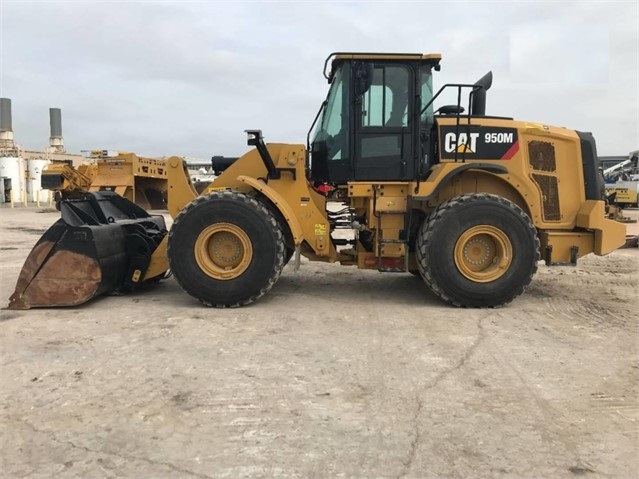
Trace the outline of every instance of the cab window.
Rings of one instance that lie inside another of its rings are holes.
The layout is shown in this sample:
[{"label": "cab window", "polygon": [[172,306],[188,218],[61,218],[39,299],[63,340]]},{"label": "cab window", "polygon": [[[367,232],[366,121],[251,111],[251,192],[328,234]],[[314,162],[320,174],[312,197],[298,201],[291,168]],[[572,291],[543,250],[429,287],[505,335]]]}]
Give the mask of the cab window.
[{"label": "cab window", "polygon": [[364,93],[362,101],[362,109],[361,126],[373,126],[380,127],[387,126],[404,127],[408,125],[408,81],[409,71],[403,66],[374,65],[372,83],[368,91]]}]

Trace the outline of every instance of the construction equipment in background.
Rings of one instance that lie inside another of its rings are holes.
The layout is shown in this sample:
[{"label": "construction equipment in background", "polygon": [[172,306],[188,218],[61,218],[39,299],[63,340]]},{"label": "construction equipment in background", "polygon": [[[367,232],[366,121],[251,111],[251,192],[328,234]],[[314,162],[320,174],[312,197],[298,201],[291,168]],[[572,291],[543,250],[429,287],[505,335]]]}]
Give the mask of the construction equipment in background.
[{"label": "construction equipment in background", "polygon": [[213,156],[208,164],[188,162],[189,169],[198,168],[197,174],[191,176],[191,182],[193,187],[199,195],[206,190],[215,179],[218,176],[229,166],[239,158],[236,157]]},{"label": "construction equipment in background", "polygon": [[638,163],[639,153],[639,149],[629,153],[628,159],[609,168],[603,171],[604,178],[606,183],[605,187],[607,199],[610,204],[624,208],[634,207],[639,209],[639,167]]},{"label": "construction equipment in background", "polygon": [[[125,235],[119,251],[108,250],[122,260],[117,278],[108,282],[110,289],[128,289],[160,278],[169,268],[184,291],[207,306],[232,307],[251,304],[272,289],[287,262],[292,259],[297,270],[301,254],[313,261],[332,262],[390,273],[411,273],[423,279],[423,286],[450,305],[468,307],[493,307],[506,304],[523,292],[534,276],[540,258],[548,265],[576,265],[578,258],[591,253],[603,256],[625,243],[625,225],[607,218],[595,141],[592,134],[486,114],[486,92],[492,84],[492,72],[473,84],[446,84],[434,94],[432,76],[440,67],[440,54],[395,54],[333,53],[325,61],[324,74],[331,86],[308,133],[306,146],[299,144],[265,143],[260,130],[248,130],[248,145],[254,148],[235,161],[229,161],[224,170],[200,196],[193,186],[183,159],[171,156],[166,163],[169,189],[168,209],[174,221],[169,233],[158,243],[161,233],[152,228],[153,241],[130,240]],[[94,216],[105,218],[88,233],[77,223],[59,224],[60,236],[48,256],[33,249],[8,307],[52,306],[84,303],[105,289],[78,290],[64,287],[65,273],[47,265],[57,257],[79,255],[86,264],[105,256],[98,241],[101,229],[125,228],[129,220],[110,213],[111,203],[97,196],[63,202],[63,210],[78,212],[75,220],[95,224]],[[40,289],[58,283],[61,292],[37,303]],[[457,104],[434,106],[445,90],[456,95]],[[89,270],[99,278],[112,272],[101,265]],[[47,281],[39,282],[39,271],[46,271]],[[74,242],[64,242],[70,234]]]},{"label": "construction equipment in background", "polygon": [[198,158],[182,157],[185,162],[187,162],[189,170],[191,171],[191,181],[198,194],[207,188],[214,180],[218,174],[215,168],[215,162],[213,161],[215,157],[211,160],[207,161]]},{"label": "construction equipment in background", "polygon": [[92,150],[87,154],[92,163],[80,165],[75,170],[70,162],[56,162],[49,165],[44,169],[41,182],[42,188],[55,191],[56,206],[59,210],[60,200],[77,197],[78,193],[85,192],[113,191],[146,210],[166,208],[167,186],[167,180],[165,160],[139,157],[131,153],[120,153],[109,150]]},{"label": "construction equipment in background", "polygon": [[97,165],[91,163],[81,164],[75,169],[71,160],[64,160],[60,161],[53,161],[44,167],[41,177],[41,187],[54,192],[55,207],[60,210],[60,202],[64,199],[68,199],[88,190],[97,172]]},{"label": "construction equipment in background", "polygon": [[620,222],[627,223],[635,223],[638,221],[634,219],[625,215],[624,214],[624,210],[620,207],[613,204],[607,204],[605,209],[606,217]]},{"label": "construction equipment in background", "polygon": [[96,159],[97,173],[89,188],[89,192],[112,191],[147,210],[166,208],[167,192],[168,187],[167,182],[166,162],[163,160],[139,157],[132,153],[120,153],[107,150],[96,150],[91,152],[91,156]]},{"label": "construction equipment in background", "polygon": [[[626,224],[637,223],[638,220],[624,214],[624,210],[620,207],[613,204],[607,204],[605,210],[607,218]],[[626,239],[625,244],[619,248],[630,248],[638,246],[638,242],[639,238],[638,235],[629,234],[631,235],[626,235]]]}]

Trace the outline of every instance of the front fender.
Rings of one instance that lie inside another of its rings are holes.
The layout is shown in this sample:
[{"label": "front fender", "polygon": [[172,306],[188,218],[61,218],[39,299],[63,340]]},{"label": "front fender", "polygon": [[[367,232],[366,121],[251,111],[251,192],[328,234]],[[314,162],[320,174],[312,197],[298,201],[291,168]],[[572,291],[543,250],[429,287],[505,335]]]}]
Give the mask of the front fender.
[{"label": "front fender", "polygon": [[248,185],[268,198],[282,214],[284,218],[287,222],[291,231],[295,246],[300,245],[304,238],[301,225],[292,208],[282,195],[262,181],[251,177],[242,175],[237,177],[238,180]]}]

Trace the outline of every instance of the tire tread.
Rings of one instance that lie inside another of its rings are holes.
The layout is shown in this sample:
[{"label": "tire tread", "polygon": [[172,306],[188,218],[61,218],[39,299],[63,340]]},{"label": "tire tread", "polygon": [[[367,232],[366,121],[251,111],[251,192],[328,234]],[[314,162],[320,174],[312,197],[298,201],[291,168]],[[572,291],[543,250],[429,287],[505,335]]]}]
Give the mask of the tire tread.
[{"label": "tire tread", "polygon": [[285,253],[284,236],[280,225],[268,207],[263,204],[255,198],[246,194],[229,190],[215,191],[198,197],[181,210],[175,219],[169,234],[167,253],[170,264],[172,260],[172,240],[176,226],[179,228],[180,224],[200,205],[209,201],[215,201],[220,198],[231,201],[236,201],[249,206],[265,217],[271,233],[275,237],[277,246],[275,266],[272,273],[258,293],[250,295],[241,300],[232,302],[211,302],[194,293],[186,281],[174,274],[179,285],[184,291],[206,306],[220,308],[235,308],[248,305],[255,302],[270,291],[279,278],[285,263]]},{"label": "tire tread", "polygon": [[454,298],[448,294],[438,283],[431,273],[428,267],[429,261],[430,244],[433,240],[433,231],[438,223],[444,220],[458,208],[465,204],[493,201],[512,210],[522,219],[526,226],[530,235],[534,238],[536,250],[536,260],[530,276],[516,288],[509,297],[498,303],[488,304],[484,307],[495,307],[505,305],[524,292],[537,270],[537,262],[540,258],[540,242],[536,230],[529,217],[520,207],[503,197],[487,193],[477,193],[454,197],[439,204],[431,213],[425,221],[419,233],[419,238],[417,244],[417,262],[418,268],[426,284],[433,293],[446,303],[458,307],[470,307],[475,306]]}]

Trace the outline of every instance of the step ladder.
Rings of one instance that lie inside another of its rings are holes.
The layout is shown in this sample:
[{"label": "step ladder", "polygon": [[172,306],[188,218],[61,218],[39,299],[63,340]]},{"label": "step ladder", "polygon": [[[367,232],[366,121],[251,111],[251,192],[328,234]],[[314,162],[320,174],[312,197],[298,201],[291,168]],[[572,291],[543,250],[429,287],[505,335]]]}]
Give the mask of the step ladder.
[{"label": "step ladder", "polygon": [[[379,211],[377,207],[378,192],[377,185],[373,185],[374,194],[373,195],[373,214],[377,220],[377,269],[381,272],[396,272],[400,273],[409,271],[409,259],[408,232],[410,229],[411,213],[408,208],[395,211],[391,209],[386,211]],[[387,217],[397,216],[401,216],[403,219],[404,239],[385,239],[382,227],[382,217]],[[384,257],[383,254],[384,245],[394,245],[392,244],[403,245],[404,254],[403,257]]]}]

